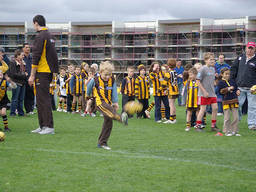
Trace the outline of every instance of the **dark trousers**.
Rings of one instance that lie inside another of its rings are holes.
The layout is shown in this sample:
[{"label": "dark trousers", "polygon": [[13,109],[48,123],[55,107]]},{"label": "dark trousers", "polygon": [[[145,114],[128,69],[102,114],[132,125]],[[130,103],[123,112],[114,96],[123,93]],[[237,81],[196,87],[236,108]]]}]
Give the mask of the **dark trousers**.
[{"label": "dark trousers", "polygon": [[54,95],[50,94],[51,100],[51,106],[53,111],[56,111],[56,106],[55,102]]},{"label": "dark trousers", "polygon": [[33,86],[29,86],[27,82],[26,84],[24,101],[24,105],[26,113],[33,112],[34,108],[34,93]]},{"label": "dark trousers", "polygon": [[161,120],[161,110],[160,112],[161,106],[161,101],[162,101],[165,107],[165,116],[168,121],[170,117],[170,109],[169,105],[168,96],[154,96],[155,102],[155,121]]},{"label": "dark trousers", "polygon": [[111,133],[113,125],[113,119],[121,122],[121,118],[119,114],[117,114],[116,110],[110,105],[104,102],[102,102],[102,104],[97,106],[97,109],[103,114],[104,120],[102,127],[102,129],[98,139],[98,144],[101,145],[107,145],[107,143]]},{"label": "dark trousers", "polygon": [[143,116],[144,118],[148,118],[147,117],[145,113],[145,109],[146,111],[149,105],[148,104],[148,99],[140,99],[138,100],[143,106],[143,107],[142,111],[137,114],[138,119],[139,118]]},{"label": "dark trousers", "polygon": [[41,128],[44,127],[54,128],[53,121],[52,110],[50,93],[49,92],[49,87],[50,83],[52,80],[52,74],[50,73],[36,73],[36,79],[35,83],[36,93],[36,99],[38,115],[39,124]]},{"label": "dark trousers", "polygon": [[73,96],[71,94],[67,94],[67,112],[72,112],[72,108]]},{"label": "dark trousers", "polygon": [[12,89],[12,97],[10,111],[10,115],[14,115],[15,117],[16,113],[16,108],[18,112],[18,115],[22,116],[24,115],[23,106],[24,99],[25,93],[25,85],[17,85],[17,88],[16,89]]}]

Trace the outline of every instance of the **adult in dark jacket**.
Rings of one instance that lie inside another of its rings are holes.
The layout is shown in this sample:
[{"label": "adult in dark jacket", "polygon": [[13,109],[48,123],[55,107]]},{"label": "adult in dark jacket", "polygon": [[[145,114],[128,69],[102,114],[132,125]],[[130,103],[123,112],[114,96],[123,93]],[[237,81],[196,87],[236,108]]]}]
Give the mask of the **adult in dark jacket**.
[{"label": "adult in dark jacket", "polygon": [[10,115],[12,116],[16,116],[16,108],[19,116],[24,116],[23,106],[25,91],[25,84],[27,80],[27,74],[25,70],[25,63],[23,60],[23,56],[24,56],[21,50],[17,49],[15,52],[14,61],[11,62],[9,68],[9,75],[12,80],[17,84],[17,88],[16,89],[12,89],[12,98],[11,102]]},{"label": "adult in dark jacket", "polygon": [[36,95],[36,99],[38,115],[39,124],[39,128],[32,131],[33,133],[46,134],[54,134],[54,128],[52,112],[51,99],[49,92],[50,83],[52,82],[53,73],[58,73],[58,62],[57,53],[55,47],[55,41],[52,35],[51,35],[46,27],[46,23],[45,19],[42,15],[38,15],[33,18],[34,29],[38,32],[33,44],[32,63],[32,67],[31,74],[29,78],[28,82],[31,86],[35,81]]},{"label": "adult in dark jacket", "polygon": [[[26,87],[25,92],[24,104],[25,110],[27,114],[33,114],[34,104],[34,91],[33,87],[29,86],[28,82],[26,82],[25,87]],[[26,71],[28,74],[29,77],[31,73],[32,57],[30,54],[30,47],[28,43],[24,43],[23,45],[23,49],[24,57],[23,59],[26,64],[25,67]]]},{"label": "adult in dark jacket", "polygon": [[248,42],[246,48],[246,52],[238,57],[234,62],[232,66],[231,67],[231,79],[235,80],[241,93],[239,97],[238,96],[239,102],[240,111],[241,113],[241,108],[247,97],[248,103],[248,128],[252,130],[256,130],[256,95],[251,94],[250,89],[253,85],[256,85],[256,63],[255,46],[256,48],[255,42]]}]

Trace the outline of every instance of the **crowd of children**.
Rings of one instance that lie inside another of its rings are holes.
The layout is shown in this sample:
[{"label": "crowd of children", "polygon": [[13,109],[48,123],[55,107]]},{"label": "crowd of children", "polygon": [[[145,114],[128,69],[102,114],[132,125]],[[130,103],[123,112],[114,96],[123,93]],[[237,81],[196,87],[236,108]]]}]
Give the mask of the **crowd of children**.
[{"label": "crowd of children", "polygon": [[[184,67],[184,71],[182,75],[183,79],[183,90],[178,90],[177,78],[177,74],[175,70],[176,64],[176,59],[168,59],[167,64],[161,65],[157,62],[153,62],[150,67],[148,75],[145,66],[142,64],[135,68],[131,66],[127,67],[127,76],[120,82],[120,94],[122,94],[122,112],[124,112],[124,107],[127,102],[137,100],[143,105],[142,111],[137,114],[137,118],[150,118],[150,112],[155,106],[155,120],[157,123],[176,124],[176,112],[175,101],[181,93],[186,109],[186,120],[185,131],[190,131],[193,126],[197,132],[203,132],[206,124],[206,110],[207,106],[211,106],[211,131],[218,132],[219,130],[216,125],[216,119],[218,110],[217,99],[217,94],[222,97],[224,116],[223,132],[228,136],[234,135],[239,136],[238,129],[238,99],[239,91],[234,82],[229,80],[230,68],[225,67],[221,69],[216,78],[214,54],[205,52],[204,57],[205,66],[198,62],[194,65],[188,64]],[[97,91],[88,91],[87,88],[96,77],[100,77],[97,64],[92,64],[90,68],[87,63],[82,63],[81,66],[77,66],[69,65],[67,72],[64,68],[60,69],[60,73],[57,80],[54,76],[51,86],[58,90],[59,102],[57,111],[70,112],[73,114],[78,113],[82,116],[90,116],[94,117],[97,109]],[[150,91],[150,86],[152,83],[152,95],[154,99],[149,105]],[[233,113],[233,122],[230,122],[230,113]],[[100,114],[104,116],[104,111],[100,110]],[[137,69],[138,75],[134,76]],[[133,116],[129,114],[129,119]],[[98,143],[102,145],[107,143]]]}]

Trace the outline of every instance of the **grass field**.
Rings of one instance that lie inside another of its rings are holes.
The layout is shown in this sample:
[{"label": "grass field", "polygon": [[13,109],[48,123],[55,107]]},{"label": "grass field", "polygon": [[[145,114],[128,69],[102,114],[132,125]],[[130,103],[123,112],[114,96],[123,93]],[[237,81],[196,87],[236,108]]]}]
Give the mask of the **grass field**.
[{"label": "grass field", "polygon": [[[23,118],[17,117],[9,117],[9,126],[13,131],[7,134],[6,142],[0,143],[0,192],[102,192],[133,192],[166,191],[193,192],[210,191],[251,192],[256,191],[256,136],[256,132],[249,131],[246,125],[246,116],[240,124],[242,137],[215,137],[208,126],[204,134],[193,131],[185,132],[185,113],[183,107],[179,107],[177,113],[177,125],[156,124],[153,119],[147,120],[138,120],[134,118],[129,121],[129,126],[125,127],[116,121],[108,145],[113,149],[109,151],[96,148],[97,140],[102,124],[102,117],[87,117],[83,118],[78,115],[54,112],[56,135],[45,135],[31,134],[30,131],[38,127],[37,115],[28,116]],[[222,126],[222,116],[218,122],[218,127]],[[210,119],[208,115],[208,125]]]}]

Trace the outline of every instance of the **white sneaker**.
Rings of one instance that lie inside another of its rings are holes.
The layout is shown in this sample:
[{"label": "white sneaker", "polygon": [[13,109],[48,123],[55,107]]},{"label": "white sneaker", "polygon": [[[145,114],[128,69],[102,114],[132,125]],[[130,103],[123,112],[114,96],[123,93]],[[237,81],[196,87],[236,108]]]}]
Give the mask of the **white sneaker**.
[{"label": "white sneaker", "polygon": [[161,120],[159,120],[155,122],[159,123],[163,123],[162,122]]},{"label": "white sneaker", "polygon": [[185,130],[186,132],[190,131],[190,128],[188,126]]},{"label": "white sneaker", "polygon": [[43,135],[46,134],[56,134],[54,132],[54,128],[43,127],[45,128],[41,129],[43,130],[38,133]]},{"label": "white sneaker", "polygon": [[171,124],[175,124],[177,122],[175,118],[172,122],[172,120],[170,120],[171,122]]},{"label": "white sneaker", "polygon": [[231,133],[226,133],[225,136],[233,136],[233,134]]},{"label": "white sneaker", "polygon": [[81,113],[81,117],[85,117],[87,115],[85,113]]},{"label": "white sneaker", "polygon": [[111,148],[110,147],[106,145],[103,145],[100,147],[106,150],[111,150]]},{"label": "white sneaker", "polygon": [[103,117],[103,114],[101,113],[100,112],[100,116]]},{"label": "white sneaker", "polygon": [[42,131],[42,129],[40,127],[36,129],[31,131],[31,133],[38,133]]},{"label": "white sneaker", "polygon": [[160,119],[163,121],[164,121],[168,120],[165,118]]},{"label": "white sneaker", "polygon": [[60,112],[63,110],[60,108],[58,108],[57,111]]},{"label": "white sneaker", "polygon": [[148,119],[149,117],[150,119],[150,112],[146,110],[145,109],[145,113]]},{"label": "white sneaker", "polygon": [[28,113],[31,115],[36,114],[32,111]]},{"label": "white sneaker", "polygon": [[96,114],[95,113],[91,113],[90,116],[92,117],[96,117]]},{"label": "white sneaker", "polygon": [[172,124],[176,123],[176,120],[171,121],[173,120],[168,120],[162,123],[168,124]]},{"label": "white sneaker", "polygon": [[217,116],[222,116],[224,114],[222,113],[217,113]]},{"label": "white sneaker", "polygon": [[232,135],[235,136],[242,136],[238,133],[233,132]]},{"label": "white sneaker", "polygon": [[68,110],[64,110],[62,111],[66,113],[67,111]]}]

